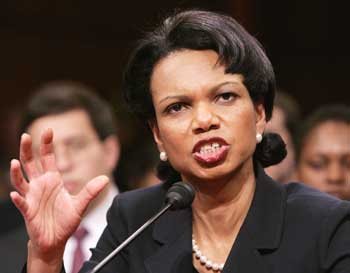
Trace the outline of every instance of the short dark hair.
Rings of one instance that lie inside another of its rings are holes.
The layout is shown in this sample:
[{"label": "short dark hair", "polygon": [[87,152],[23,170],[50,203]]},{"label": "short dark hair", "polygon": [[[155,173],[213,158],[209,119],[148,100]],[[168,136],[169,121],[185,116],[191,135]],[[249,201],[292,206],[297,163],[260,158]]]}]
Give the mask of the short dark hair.
[{"label": "short dark hair", "polygon": [[244,75],[244,83],[248,90],[251,97],[254,102],[260,101],[264,103],[267,120],[269,120],[271,116],[275,91],[275,75],[271,64],[259,42],[231,17],[213,12],[196,10],[190,10],[178,13],[165,19],[154,31],[147,34],[144,39],[140,40],[138,47],[134,51],[124,72],[124,96],[131,109],[142,118],[148,120],[155,117],[155,113],[151,97],[150,86],[150,81],[153,69],[158,62],[173,52],[185,49],[200,50],[214,50],[219,56],[218,62],[226,66],[226,73],[235,73]]},{"label": "short dark hair", "polygon": [[301,125],[298,131],[297,139],[296,144],[296,157],[298,161],[300,158],[301,152],[305,143],[305,141],[309,134],[313,129],[326,122],[331,121],[343,123],[350,124],[350,106],[341,104],[333,104],[329,105],[325,105],[321,106],[309,115]]},{"label": "short dark hair", "polygon": [[[225,73],[240,74],[244,76],[243,81],[254,103],[263,102],[267,121],[271,118],[275,91],[275,75],[271,64],[259,42],[231,17],[214,12],[197,10],[190,10],[179,12],[163,20],[161,24],[153,31],[146,34],[133,52],[124,72],[124,97],[132,112],[136,113],[142,120],[149,121],[156,118],[151,96],[150,83],[154,67],[161,60],[173,52],[186,49],[197,50],[214,50],[218,55],[218,63],[225,65]],[[266,134],[263,142],[258,145],[254,158],[265,166],[277,163],[284,158],[286,153],[282,139],[275,134],[272,141]],[[179,179],[179,175],[173,172],[173,176],[167,171],[165,166],[162,162],[158,172],[161,179],[170,180]],[[269,148],[274,147],[274,152]]]},{"label": "short dark hair", "polygon": [[29,100],[23,112],[22,118],[20,122],[20,128],[21,133],[26,131],[31,124],[37,119],[41,117],[63,113],[71,110],[80,109],[86,111],[97,134],[100,139],[103,140],[109,136],[116,134],[116,124],[112,109],[109,104],[100,97],[97,94],[92,88],[82,83],[73,81],[53,81],[45,84],[38,88],[34,94]]}]

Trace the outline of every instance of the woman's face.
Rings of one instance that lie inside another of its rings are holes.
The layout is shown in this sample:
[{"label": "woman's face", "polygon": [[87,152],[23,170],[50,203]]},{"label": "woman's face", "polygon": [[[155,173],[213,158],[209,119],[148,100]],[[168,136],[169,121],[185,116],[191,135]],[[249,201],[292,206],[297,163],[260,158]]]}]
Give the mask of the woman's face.
[{"label": "woman's face", "polygon": [[256,145],[256,134],[263,132],[265,125],[265,112],[262,104],[254,105],[243,82],[243,76],[236,74],[225,74],[225,67],[217,63],[218,55],[213,51],[209,50],[203,51],[183,50],[172,53],[156,64],[151,79],[152,98],[156,114],[156,120],[152,125],[152,130],[160,151],[165,151],[172,166],[181,173],[183,179],[190,181],[194,179],[207,180],[214,180],[227,178],[243,166],[249,166],[252,172],[252,158]]},{"label": "woman's face", "polygon": [[303,144],[298,165],[298,175],[300,180],[322,191],[332,194],[341,198],[350,200],[350,125],[342,122],[332,121],[327,121],[312,129],[306,137]]}]

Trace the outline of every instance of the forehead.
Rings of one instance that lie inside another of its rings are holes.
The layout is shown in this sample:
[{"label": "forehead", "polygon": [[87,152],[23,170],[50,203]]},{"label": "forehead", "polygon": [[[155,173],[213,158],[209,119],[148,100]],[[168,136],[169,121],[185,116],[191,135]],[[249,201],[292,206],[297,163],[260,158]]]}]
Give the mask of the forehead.
[{"label": "forehead", "polygon": [[225,74],[225,66],[218,64],[218,55],[215,51],[209,50],[182,50],[180,51],[176,51],[159,61],[154,68],[151,80],[151,89],[153,94],[161,91],[184,90],[182,91],[191,90],[200,90],[205,87],[209,87],[213,82],[229,80],[233,77],[237,78],[237,81],[242,82],[242,76],[240,75]]},{"label": "forehead", "polygon": [[327,154],[350,154],[350,124],[342,122],[334,121],[327,121],[323,123],[312,129],[306,137],[302,150],[305,150],[309,152],[315,152]]},{"label": "forehead", "polygon": [[52,128],[54,133],[54,140],[57,141],[62,140],[73,137],[79,136],[83,136],[96,135],[96,132],[86,111],[79,109],[75,109],[77,110],[72,110],[58,114],[54,114],[41,117],[37,119],[29,126],[27,131],[32,137],[34,143],[40,141],[40,137],[43,131],[48,128]]}]

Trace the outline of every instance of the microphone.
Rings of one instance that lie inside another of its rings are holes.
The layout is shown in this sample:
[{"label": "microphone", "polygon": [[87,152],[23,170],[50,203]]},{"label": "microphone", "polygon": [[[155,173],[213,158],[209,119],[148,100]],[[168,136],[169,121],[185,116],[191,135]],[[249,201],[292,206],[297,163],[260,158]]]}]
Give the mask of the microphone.
[{"label": "microphone", "polygon": [[195,192],[193,187],[189,183],[179,182],[175,182],[169,189],[166,194],[165,202],[165,206],[155,215],[151,218],[139,228],[132,234],[106,257],[95,266],[89,273],[95,273],[99,271],[109,262],[126,246],[132,241],[144,230],[168,210],[176,210],[183,209],[190,206],[194,200]]},{"label": "microphone", "polygon": [[173,210],[183,209],[191,205],[194,199],[195,193],[195,191],[192,185],[188,183],[180,182],[176,182],[171,186],[167,192],[165,200],[166,204],[171,204],[170,209]]}]

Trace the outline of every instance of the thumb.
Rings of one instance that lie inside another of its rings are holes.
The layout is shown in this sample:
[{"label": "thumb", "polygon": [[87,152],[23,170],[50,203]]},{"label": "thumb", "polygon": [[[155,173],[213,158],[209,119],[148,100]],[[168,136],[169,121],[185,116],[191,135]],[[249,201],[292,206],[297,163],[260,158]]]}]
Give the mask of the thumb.
[{"label": "thumb", "polygon": [[101,176],[96,177],[88,182],[82,190],[78,194],[76,199],[78,203],[78,208],[79,212],[83,213],[86,209],[89,204],[105,187],[108,183],[109,182],[109,178],[105,175],[101,175]]}]

